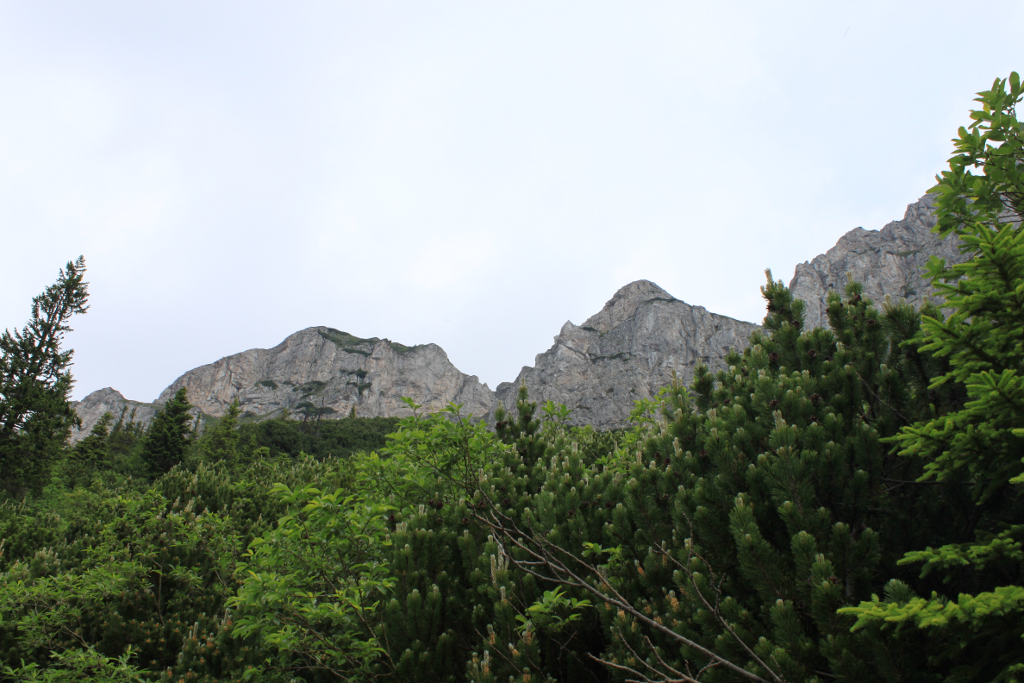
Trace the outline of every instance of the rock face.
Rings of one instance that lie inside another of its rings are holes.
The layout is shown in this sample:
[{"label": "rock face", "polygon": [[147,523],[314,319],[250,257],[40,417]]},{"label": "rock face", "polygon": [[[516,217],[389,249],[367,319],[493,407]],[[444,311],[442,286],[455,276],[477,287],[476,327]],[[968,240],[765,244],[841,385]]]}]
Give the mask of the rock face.
[{"label": "rock face", "polygon": [[[237,397],[245,415],[258,417],[317,411],[328,417],[345,417],[354,406],[359,416],[404,416],[410,412],[400,398],[406,395],[429,411],[441,410],[449,401],[464,404],[464,411],[493,418],[497,400],[513,411],[519,385],[525,382],[533,401],[562,403],[573,409],[573,424],[590,424],[600,429],[625,425],[635,400],[649,397],[671,381],[673,372],[688,384],[699,361],[717,369],[730,348],[744,349],[756,325],[717,315],[678,300],[650,281],[640,280],[621,288],[604,307],[581,326],[566,322],[549,350],[536,356],[535,367],[524,367],[514,382],[502,383],[495,392],[453,366],[442,349],[432,344],[410,347],[377,338],[363,339],[323,326],[297,332],[272,349],[252,349],[187,372],[170,385],[153,404],[129,401],[111,388],[92,393],[75,406],[84,424],[73,440],[86,434],[106,410],[118,416],[125,405],[136,411],[136,420],[145,423],[180,387],[188,387],[190,401],[205,414],[219,417]],[[864,283],[865,294],[880,306],[886,295],[918,305],[934,294],[921,269],[933,254],[953,264],[965,260],[956,237],[941,239],[930,230],[935,226],[934,196],[928,195],[908,207],[904,218],[877,231],[851,230],[829,252],[797,266],[789,289],[806,303],[805,327],[826,326],[825,304],[830,291],[843,292],[849,277]]]},{"label": "rock face", "polygon": [[806,303],[805,328],[827,327],[827,295],[833,291],[843,294],[849,278],[863,283],[865,295],[881,307],[886,294],[894,300],[903,299],[917,308],[934,294],[929,281],[925,279],[923,267],[933,254],[951,264],[963,262],[967,257],[959,252],[960,241],[954,236],[944,239],[931,231],[936,223],[934,208],[935,195],[926,195],[908,206],[903,220],[890,222],[880,230],[872,231],[857,228],[847,233],[826,253],[797,266],[789,287],[795,297]]},{"label": "rock face", "polygon": [[328,418],[348,417],[353,406],[360,417],[401,416],[412,414],[401,398],[410,397],[427,411],[438,411],[451,402],[464,404],[464,413],[485,414],[492,406],[494,393],[476,377],[459,372],[437,344],[409,347],[384,339],[364,339],[327,327],[314,327],[297,332],[272,349],[251,349],[194,369],[177,378],[152,404],[126,400],[119,392],[108,388],[93,393],[74,405],[84,426],[72,434],[72,444],[87,434],[99,418],[108,410],[117,416],[124,405],[136,410],[136,421],[147,425],[158,409],[182,387],[187,387],[189,401],[203,414],[220,417],[237,397],[244,417],[273,417],[287,409],[295,414],[318,411]]},{"label": "rock face", "polygon": [[572,424],[590,424],[600,429],[624,426],[636,400],[650,397],[671,381],[673,370],[683,382],[690,382],[697,362],[702,362],[716,369],[723,365],[723,358],[731,348],[744,349],[756,325],[715,314],[676,299],[652,282],[641,280],[622,287],[604,307],[581,326],[566,322],[550,349],[537,356],[534,367],[524,367],[515,381],[498,385],[495,398],[513,413],[519,385],[526,383],[531,401],[562,403],[573,409]]},{"label": "rock face", "polygon": [[328,327],[314,327],[297,332],[272,349],[252,349],[186,372],[161,393],[157,403],[168,401],[180,387],[187,387],[190,402],[208,415],[221,416],[237,397],[244,415],[271,416],[287,409],[294,412],[322,409],[328,417],[345,417],[354,406],[358,416],[406,416],[411,413],[400,397],[409,397],[429,411],[441,410],[449,402],[463,403],[465,411],[480,415],[490,408],[494,394],[474,376],[467,376],[454,367],[443,350],[434,344],[410,347],[377,338],[362,339]]},{"label": "rock face", "polygon": [[126,422],[130,419],[143,424],[148,424],[159,409],[158,405],[133,401],[124,398],[118,391],[108,387],[91,393],[79,402],[72,402],[73,407],[82,421],[82,429],[72,431],[71,442],[74,443],[90,433],[92,428],[105,412],[111,412],[115,420],[119,419],[123,410]]}]

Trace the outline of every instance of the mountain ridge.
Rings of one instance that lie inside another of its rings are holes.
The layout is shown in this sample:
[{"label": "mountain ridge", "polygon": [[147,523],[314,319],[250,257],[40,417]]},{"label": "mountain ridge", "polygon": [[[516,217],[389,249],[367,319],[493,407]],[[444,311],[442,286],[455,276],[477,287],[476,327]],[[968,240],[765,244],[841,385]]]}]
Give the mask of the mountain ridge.
[{"label": "mountain ridge", "polygon": [[[513,381],[500,383],[493,392],[475,376],[463,373],[451,363],[443,349],[435,344],[408,346],[376,337],[364,339],[324,325],[297,331],[271,349],[250,349],[182,373],[153,403],[130,401],[111,388],[100,389],[74,404],[84,424],[71,438],[81,438],[107,409],[117,415],[125,405],[135,409],[139,421],[147,421],[180,387],[188,387],[190,401],[206,414],[218,417],[237,398],[246,417],[263,418],[295,411],[344,417],[354,408],[359,416],[404,416],[411,412],[400,397],[408,396],[429,411],[442,409],[448,402],[463,403],[465,411],[492,419],[498,402],[513,410],[519,385],[525,382],[532,400],[561,402],[573,409],[572,423],[605,428],[624,426],[635,399],[648,398],[675,377],[688,383],[698,362],[719,368],[729,348],[743,349],[756,324],[727,317],[678,299],[650,280],[638,280],[621,287],[599,311],[578,326],[567,320],[548,349],[536,355],[533,366],[524,366]],[[844,234],[830,250],[795,267],[789,289],[806,304],[805,329],[827,324],[824,305],[830,292],[842,292],[849,277],[863,282],[865,295],[881,305],[886,297],[904,299],[916,306],[934,296],[921,268],[933,254],[952,264],[966,259],[955,237],[944,240],[935,234],[934,195],[926,195],[908,206],[903,218],[876,230],[854,229]]]}]

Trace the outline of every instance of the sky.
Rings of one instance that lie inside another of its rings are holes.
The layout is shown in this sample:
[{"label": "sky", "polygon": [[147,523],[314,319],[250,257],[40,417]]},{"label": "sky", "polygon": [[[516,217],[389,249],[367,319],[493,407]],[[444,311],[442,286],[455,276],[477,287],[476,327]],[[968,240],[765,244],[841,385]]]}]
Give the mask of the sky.
[{"label": "sky", "polygon": [[1024,3],[991,1],[971,13],[962,2],[564,2],[336,1],[0,1],[0,328],[18,329],[29,319],[31,302],[72,258],[86,256],[91,309],[74,320],[64,346],[74,349],[75,399],[110,385],[132,400],[150,401],[185,371],[250,348],[274,346],[299,329],[321,325],[410,345],[436,342],[458,368],[495,388],[548,348],[566,320],[581,324],[629,281],[650,279],[683,301],[741,320],[761,321],[764,268],[788,283],[795,265],[821,254],[852,228],[880,229],[926,192],[952,152],[951,137],[966,123],[974,94],[1024,66],[1020,40]]}]

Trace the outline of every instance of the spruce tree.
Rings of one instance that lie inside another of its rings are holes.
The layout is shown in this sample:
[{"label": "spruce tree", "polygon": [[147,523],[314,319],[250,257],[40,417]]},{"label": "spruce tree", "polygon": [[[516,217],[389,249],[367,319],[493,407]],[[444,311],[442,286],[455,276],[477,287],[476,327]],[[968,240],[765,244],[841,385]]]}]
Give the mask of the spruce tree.
[{"label": "spruce tree", "polygon": [[529,400],[527,389],[524,382],[518,390],[514,416],[508,412],[504,405],[499,403],[495,410],[495,431],[499,438],[506,444],[513,445],[523,458],[527,466],[531,466],[546,452],[540,432],[542,425],[535,417],[538,404]]},{"label": "spruce tree", "polygon": [[182,461],[191,442],[192,431],[190,427],[189,411],[192,407],[187,398],[187,389],[183,386],[176,393],[155,416],[141,443],[141,455],[152,475],[163,474]]},{"label": "spruce tree", "polygon": [[222,462],[228,465],[233,465],[240,455],[240,434],[238,430],[239,422],[240,406],[237,399],[229,405],[225,414],[209,432],[202,437],[201,444],[201,449],[205,458],[212,462]]},{"label": "spruce tree", "polygon": [[57,282],[33,299],[30,320],[21,331],[4,331],[0,338],[0,483],[11,494],[41,487],[49,473],[50,466],[59,455],[73,427],[80,423],[69,402],[73,380],[69,369],[73,351],[60,348],[71,317],[87,311],[88,285],[84,281],[85,261],[80,257],[60,271]]},{"label": "spruce tree", "polygon": [[64,472],[69,480],[68,485],[72,488],[77,485],[87,485],[93,473],[110,466],[110,450],[108,442],[113,416],[110,412],[105,412],[93,427],[88,435],[80,440],[74,447],[68,450],[64,464]]}]

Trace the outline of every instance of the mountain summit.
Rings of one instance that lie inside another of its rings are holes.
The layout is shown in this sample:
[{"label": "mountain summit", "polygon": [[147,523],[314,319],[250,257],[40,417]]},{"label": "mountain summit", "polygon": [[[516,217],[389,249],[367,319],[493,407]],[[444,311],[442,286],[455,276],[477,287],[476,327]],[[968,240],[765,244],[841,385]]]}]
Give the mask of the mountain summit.
[{"label": "mountain summit", "polygon": [[534,367],[524,367],[514,382],[499,384],[495,396],[513,415],[519,385],[526,384],[531,401],[561,403],[573,409],[572,423],[604,428],[624,426],[636,400],[651,397],[676,374],[683,382],[690,382],[698,362],[718,368],[730,348],[744,349],[756,325],[719,315],[676,299],[652,282],[640,280],[621,287],[601,310],[580,326],[566,321],[549,350],[537,356]]}]

